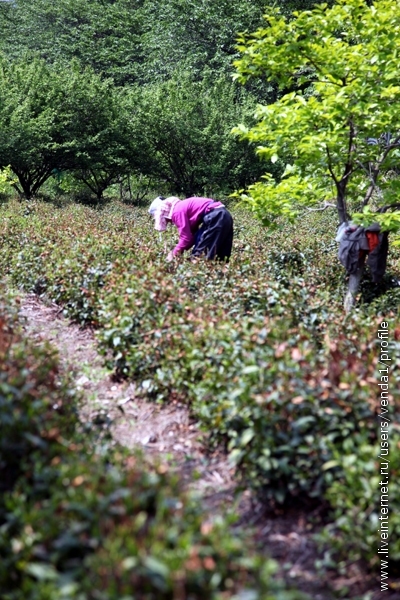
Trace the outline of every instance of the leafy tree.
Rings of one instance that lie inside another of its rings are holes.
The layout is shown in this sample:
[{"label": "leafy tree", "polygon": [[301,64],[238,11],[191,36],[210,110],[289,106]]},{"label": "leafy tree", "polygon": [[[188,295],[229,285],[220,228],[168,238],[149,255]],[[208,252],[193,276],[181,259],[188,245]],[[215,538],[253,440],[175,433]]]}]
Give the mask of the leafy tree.
[{"label": "leafy tree", "polygon": [[179,69],[185,69],[191,72],[194,77],[201,77],[204,70],[212,70],[217,78],[222,72],[231,73],[233,56],[239,56],[234,44],[238,31],[252,31],[262,23],[262,15],[265,4],[264,0],[221,0],[217,3],[213,0],[167,0],[161,3],[150,0],[145,0],[143,11],[143,48],[146,55],[142,80],[149,82],[159,79],[165,80],[169,78]]},{"label": "leafy tree", "polygon": [[[291,20],[282,16],[279,9],[268,8],[265,16],[267,24],[249,37],[242,36],[240,42],[241,59],[236,62],[237,77],[242,83],[260,75],[276,83],[284,94],[272,105],[259,107],[257,114],[258,122],[253,128],[239,127],[235,130],[242,138],[258,144],[258,154],[274,162],[280,161],[284,170],[283,177],[278,181],[268,173],[263,180],[250,187],[248,194],[244,194],[260,217],[267,223],[282,214],[293,218],[305,209],[323,208],[332,203],[337,208],[340,223],[347,221],[350,211],[372,205],[374,220],[381,222],[384,229],[400,229],[399,181],[395,171],[400,157],[400,87],[398,83],[398,65],[400,14],[396,0],[377,0],[373,5],[360,0],[340,0],[331,8],[324,4],[303,12],[295,12]],[[371,220],[370,212],[360,219]]]},{"label": "leafy tree", "polygon": [[9,164],[19,181],[18,191],[29,199],[51,175],[52,170],[67,159],[67,153],[70,157],[70,147],[65,147],[65,136],[58,118],[56,106],[60,104],[63,91],[44,63],[36,60],[29,62],[11,64],[3,59],[0,70],[0,128],[2,134],[0,138],[0,163],[3,168]]},{"label": "leafy tree", "polygon": [[[153,0],[145,0],[143,6],[143,34],[141,39],[144,59],[141,67],[142,71],[141,80],[149,83],[155,80],[166,80],[172,77],[175,72],[184,70],[190,72],[194,78],[209,77],[210,71],[216,80],[222,75],[231,76],[233,59],[240,57],[235,43],[239,32],[250,32],[262,25],[266,0],[181,0],[165,0],[161,3]],[[252,82],[249,87],[265,101],[270,101],[276,91],[270,86]],[[311,0],[279,0],[285,13],[294,8],[307,8],[316,3]]]},{"label": "leafy tree", "polygon": [[94,193],[98,201],[102,200],[103,193],[109,186],[120,182],[135,170],[139,171],[146,168],[148,149],[142,136],[135,126],[137,122],[135,115],[136,107],[129,101],[126,93],[122,90],[110,87],[101,99],[101,105],[92,122],[93,134],[88,136],[85,142],[84,152],[80,153],[78,167],[72,170],[74,178],[81,182]]},{"label": "leafy tree", "polygon": [[113,77],[116,83],[120,85],[134,81],[142,59],[141,42],[141,10],[142,0],[60,0],[56,3],[50,0],[18,0],[18,2],[0,2],[0,45],[5,53],[12,58],[22,58],[27,51],[36,53],[50,63],[70,62],[73,58],[108,77]]},{"label": "leafy tree", "polygon": [[[133,158],[128,116],[121,111],[121,101],[115,91],[111,80],[103,81],[89,70],[83,71],[75,64],[68,69],[52,69],[39,59],[14,62],[2,61],[0,71],[0,167],[9,165],[19,180],[17,190],[27,198],[31,198],[55,170],[84,170],[93,174],[101,170],[108,173],[107,177],[117,169],[124,173]],[[104,186],[104,181],[98,187]]]},{"label": "leafy tree", "polygon": [[[243,146],[229,134],[233,125],[241,118],[248,120],[254,111],[255,105],[254,99],[246,93],[239,93],[235,85],[222,79],[216,82],[197,82],[187,75],[182,75],[167,82],[143,88],[140,93],[140,108],[137,114],[139,121],[136,125],[149,149],[149,163],[142,164],[143,170],[158,179],[164,181],[168,190],[189,195],[227,189],[255,181],[261,173],[261,166],[250,145]],[[135,103],[139,102],[135,96]]]},{"label": "leafy tree", "polygon": [[[36,53],[50,63],[77,59],[97,72],[113,78],[117,85],[126,85],[134,82],[147,83],[169,79],[176,70],[188,70],[197,77],[203,77],[203,70],[212,71],[217,79],[222,72],[230,74],[232,67],[232,59],[239,54],[235,48],[236,32],[251,31],[261,25],[265,0],[168,0],[159,3],[153,0],[60,0],[56,3],[51,0],[19,0],[15,2],[0,1],[0,47],[11,58],[20,58],[27,51]],[[310,0],[281,0],[284,12],[296,8],[306,8],[314,3]],[[257,88],[265,98],[265,89],[258,84]]]}]

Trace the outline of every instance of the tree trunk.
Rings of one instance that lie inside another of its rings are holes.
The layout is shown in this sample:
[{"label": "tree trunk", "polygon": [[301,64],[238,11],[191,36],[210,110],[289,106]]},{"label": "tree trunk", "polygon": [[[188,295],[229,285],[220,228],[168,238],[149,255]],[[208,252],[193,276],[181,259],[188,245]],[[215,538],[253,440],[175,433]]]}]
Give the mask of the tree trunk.
[{"label": "tree trunk", "polygon": [[341,181],[337,182],[337,207],[339,219],[339,223],[340,225],[345,222],[349,220],[349,215],[347,214],[345,198],[346,186],[346,182],[343,178]]},{"label": "tree trunk", "polygon": [[[365,255],[359,262],[359,266],[355,274],[350,274],[349,278],[348,289],[344,301],[344,309],[346,313],[349,313],[354,306],[356,297],[361,281],[364,269]],[[351,220],[347,212],[345,196],[347,183],[347,173],[341,180],[336,183],[337,191],[337,207],[340,225]]]},{"label": "tree trunk", "polygon": [[23,177],[17,174],[21,188],[22,188],[23,194],[26,200],[31,200],[33,194],[31,185],[29,181]]}]

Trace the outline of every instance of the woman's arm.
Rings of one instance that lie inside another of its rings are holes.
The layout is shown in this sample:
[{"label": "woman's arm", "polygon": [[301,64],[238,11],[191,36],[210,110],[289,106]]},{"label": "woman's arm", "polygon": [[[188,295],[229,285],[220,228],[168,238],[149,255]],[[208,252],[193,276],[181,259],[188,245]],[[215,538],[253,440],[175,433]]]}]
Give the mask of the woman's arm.
[{"label": "woman's arm", "polygon": [[193,246],[195,238],[190,226],[189,217],[187,207],[179,207],[179,210],[174,209],[176,210],[172,216],[172,221],[178,229],[179,235],[179,242],[172,251],[173,255],[175,256],[189,249]]}]

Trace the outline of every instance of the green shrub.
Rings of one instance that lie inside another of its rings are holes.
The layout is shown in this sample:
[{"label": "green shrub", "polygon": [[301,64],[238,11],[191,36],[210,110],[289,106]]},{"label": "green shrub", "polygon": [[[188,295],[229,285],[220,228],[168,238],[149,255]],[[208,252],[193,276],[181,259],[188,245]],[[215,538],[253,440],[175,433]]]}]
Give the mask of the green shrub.
[{"label": "green shrub", "polygon": [[155,376],[165,386],[172,380],[170,388],[185,391],[192,399],[192,410],[214,438],[225,441],[244,484],[259,490],[263,497],[280,502],[294,496],[322,497],[326,486],[332,479],[332,474],[323,467],[332,457],[332,448],[341,449],[356,446],[364,434],[372,442],[375,438],[375,409],[369,402],[371,380],[374,376],[374,355],[367,345],[349,349],[345,338],[320,350],[308,331],[288,328],[286,319],[261,319],[242,319],[241,326],[233,330],[231,324],[226,322],[213,327],[203,334],[197,329],[183,346],[179,363],[167,359]]},{"label": "green shrub", "polygon": [[[261,228],[246,211],[232,205],[235,221],[234,251],[230,265],[189,262],[186,257],[166,266],[165,246],[173,246],[177,233],[170,229],[160,241],[146,212],[114,203],[96,211],[79,205],[56,211],[40,203],[33,203],[30,214],[24,216],[21,206],[8,206],[3,231],[4,249],[0,262],[10,278],[27,289],[41,289],[53,300],[63,305],[65,314],[79,322],[96,326],[100,349],[119,376],[133,378],[140,392],[162,402],[177,397],[191,405],[191,410],[209,432],[211,439],[222,441],[230,451],[244,485],[254,486],[263,496],[278,502],[301,496],[323,499],[324,490],[340,472],[324,468],[336,451],[355,452],[358,444],[375,440],[373,421],[376,408],[371,402],[369,388],[375,379],[374,368],[377,354],[374,339],[377,324],[372,311],[373,305],[362,304],[345,320],[341,306],[345,277],[336,257],[337,245],[332,236],[336,226],[332,215],[312,213],[294,226],[283,223],[272,233]],[[392,311],[394,298],[380,298],[381,314],[388,314],[395,328],[397,321]],[[389,271],[399,264],[395,249],[389,259]]]},{"label": "green shrub", "polygon": [[[301,600],[302,594],[288,591],[271,577],[275,564],[251,549],[249,536],[230,530],[234,517],[212,518],[205,514],[198,499],[183,492],[176,475],[171,474],[166,463],[147,465],[139,455],[133,456],[79,424],[76,409],[76,400],[61,377],[54,352],[49,347],[33,345],[24,339],[18,326],[16,312],[5,302],[0,307],[0,358],[2,362],[0,385],[0,460],[2,491],[0,510],[0,579],[2,600],[119,600],[123,597],[138,600],[175,600],[182,598],[225,600],[250,596],[256,600]],[[97,455],[94,447],[102,450]]]},{"label": "green shrub", "polygon": [[[325,551],[341,571],[345,571],[349,562],[361,561],[367,564],[369,568],[378,570],[380,566],[380,559],[387,560],[391,566],[400,565],[400,487],[399,483],[400,467],[400,432],[398,427],[389,429],[390,443],[388,475],[381,475],[381,464],[379,460],[380,448],[378,444],[372,445],[366,440],[365,445],[361,442],[353,449],[353,453],[346,454],[334,453],[334,460],[341,469],[341,476],[332,482],[326,493],[326,497],[332,507],[330,522],[318,536],[318,540],[322,543]],[[386,530],[382,529],[384,536],[383,541],[388,543],[387,557],[385,553],[378,554],[378,550],[386,548],[380,537],[380,526],[385,521],[380,521],[381,493],[384,489],[379,483],[388,481],[389,502],[381,505],[389,508],[389,536],[385,537]]]},{"label": "green shrub", "polygon": [[[0,380],[0,493],[11,489],[18,478],[24,474],[28,477],[38,456],[49,463],[59,451],[63,443],[63,435],[70,436],[77,423],[77,417],[68,386],[60,379],[57,356],[54,350],[47,346],[39,348],[28,343],[22,336],[15,312],[3,300],[0,304],[0,361],[1,365]],[[3,506],[0,499],[0,521],[2,516]]]},{"label": "green shrub", "polygon": [[8,514],[0,530],[0,575],[3,597],[8,600],[46,598],[52,599],[71,598],[118,600],[123,597],[137,599],[172,600],[180,596],[194,598],[230,598],[243,589],[253,590],[254,598],[289,599],[301,598],[301,594],[284,595],[282,587],[271,581],[273,563],[245,549],[249,541],[239,534],[233,535],[228,531],[229,519],[207,521],[199,503],[181,492],[177,481],[164,466],[144,468],[140,459],[128,458],[120,465],[112,451],[106,460],[87,455],[83,446],[77,456],[62,457],[56,466],[42,466],[40,475],[47,483],[46,494],[29,501],[30,489],[23,480],[7,499]]}]

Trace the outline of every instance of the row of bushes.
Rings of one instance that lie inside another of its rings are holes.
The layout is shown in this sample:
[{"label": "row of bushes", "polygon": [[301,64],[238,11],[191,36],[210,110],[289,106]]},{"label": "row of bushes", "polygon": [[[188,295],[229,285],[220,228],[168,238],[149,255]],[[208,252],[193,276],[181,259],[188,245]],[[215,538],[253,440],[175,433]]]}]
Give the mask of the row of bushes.
[{"label": "row of bushes", "polygon": [[[269,236],[247,214],[235,210],[236,234],[233,261],[227,266],[191,262],[183,259],[168,267],[164,261],[164,244],[154,235],[146,213],[113,205],[98,213],[76,206],[54,212],[49,207],[38,204],[26,218],[17,206],[7,208],[3,229],[4,249],[0,262],[12,281],[64,305],[65,315],[97,328],[100,348],[118,375],[135,379],[139,392],[161,401],[178,395],[210,433],[210,440],[225,443],[243,485],[255,488],[262,498],[281,504],[297,498],[329,501],[338,518],[338,549],[345,551],[349,534],[346,528],[358,513],[362,523],[364,513],[355,486],[353,496],[347,488],[352,469],[347,457],[359,455],[362,447],[374,447],[377,439],[378,392],[376,331],[382,318],[375,313],[385,311],[390,322],[394,360],[391,375],[391,411],[398,413],[399,359],[394,339],[399,324],[394,309],[399,303],[399,289],[391,288],[391,299],[377,297],[369,305],[362,306],[351,318],[341,316],[342,275],[328,229],[334,229],[328,215],[312,215],[295,228],[287,226]],[[353,540],[354,554],[373,563],[375,510],[371,510],[371,535]],[[399,538],[400,519],[392,518],[393,538]],[[398,430],[392,427],[392,453],[397,453]],[[391,269],[397,268],[394,255],[385,284],[390,286]],[[400,559],[400,545],[392,547],[392,558]],[[167,232],[166,243],[172,244],[174,232]],[[394,460],[391,464],[393,483],[397,473]],[[351,500],[343,502],[345,492]],[[346,511],[339,519],[343,505]]]},{"label": "row of bushes", "polygon": [[238,533],[231,534],[232,517],[213,519],[204,513],[195,499],[182,492],[178,481],[165,464],[150,465],[112,445],[108,439],[79,421],[76,398],[70,384],[60,372],[54,350],[45,345],[32,345],[23,335],[10,301],[2,301],[0,307],[0,356],[2,367],[0,378],[0,587],[3,600],[108,600],[125,598],[153,600],[189,598],[294,600],[302,598],[302,594],[287,591],[271,578],[274,564],[249,549],[249,539]]}]

